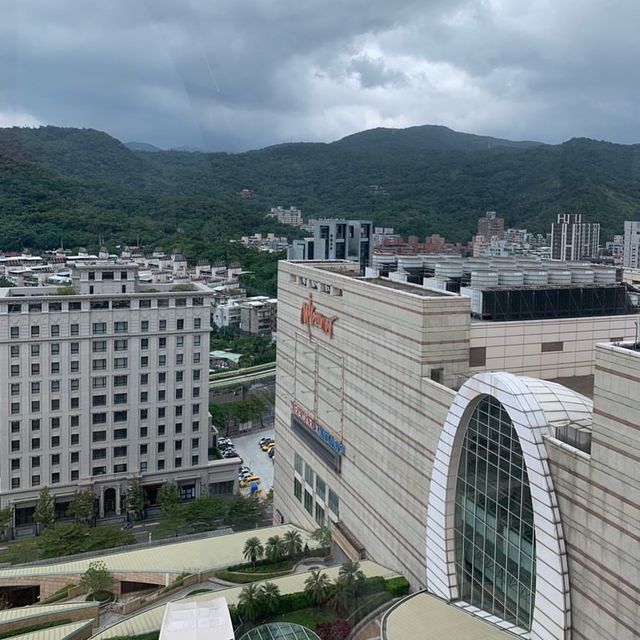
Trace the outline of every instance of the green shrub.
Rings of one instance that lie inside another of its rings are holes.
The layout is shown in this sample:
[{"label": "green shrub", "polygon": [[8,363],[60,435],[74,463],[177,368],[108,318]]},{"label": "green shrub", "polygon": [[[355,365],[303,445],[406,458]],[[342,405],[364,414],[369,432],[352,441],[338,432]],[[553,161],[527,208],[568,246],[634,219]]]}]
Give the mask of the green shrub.
[{"label": "green shrub", "polygon": [[96,601],[102,603],[108,602],[114,599],[114,595],[112,592],[104,590],[94,592],[86,597],[86,601]]},{"label": "green shrub", "polygon": [[302,591],[288,594],[281,595],[278,605],[277,616],[301,609],[308,608],[309,604],[306,594]]},{"label": "green shrub", "polygon": [[255,561],[255,568],[254,570],[254,564],[250,562],[228,566],[225,571],[250,572],[255,572],[255,569],[266,567],[269,570],[266,572],[274,572],[288,570],[292,569],[295,563],[295,561],[289,559],[285,559],[275,563],[271,560],[265,559]]},{"label": "green shrub", "polygon": [[386,589],[393,597],[397,597],[407,595],[409,591],[410,586],[408,581],[404,577],[400,576],[386,580]]},{"label": "green shrub", "polygon": [[366,578],[363,583],[360,587],[359,592],[362,595],[368,595],[378,593],[386,590],[386,580],[381,576],[375,576]]},{"label": "green shrub", "polygon": [[2,640],[16,636],[63,625],[70,624],[73,620],[65,618],[66,619],[61,619],[23,627],[2,633],[0,633],[0,639]]},{"label": "green shrub", "polygon": [[288,575],[291,571],[273,572],[264,573],[254,572],[240,573],[225,571],[220,571],[215,574],[216,577],[222,580],[238,584],[245,584],[253,582],[268,580],[274,578]]}]

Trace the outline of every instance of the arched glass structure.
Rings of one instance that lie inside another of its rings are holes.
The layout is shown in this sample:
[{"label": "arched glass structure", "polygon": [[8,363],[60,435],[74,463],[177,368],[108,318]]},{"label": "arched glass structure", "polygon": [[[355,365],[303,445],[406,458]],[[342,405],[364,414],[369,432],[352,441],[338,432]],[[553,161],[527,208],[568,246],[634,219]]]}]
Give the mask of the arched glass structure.
[{"label": "arched glass structure", "polygon": [[455,563],[459,598],[521,628],[531,629],[535,589],[535,540],[531,494],[521,446],[511,419],[500,402],[491,396],[484,396],[474,409],[465,432],[458,469],[455,496]]}]

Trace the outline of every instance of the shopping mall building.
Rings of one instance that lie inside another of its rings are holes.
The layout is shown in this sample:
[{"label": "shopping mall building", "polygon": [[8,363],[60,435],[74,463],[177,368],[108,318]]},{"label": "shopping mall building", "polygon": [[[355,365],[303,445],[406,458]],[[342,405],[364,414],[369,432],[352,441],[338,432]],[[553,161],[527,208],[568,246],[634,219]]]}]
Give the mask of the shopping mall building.
[{"label": "shopping mall building", "polygon": [[[373,559],[408,576],[415,590],[422,589],[512,633],[536,639],[615,640],[639,637],[640,614],[640,353],[632,348],[635,317],[628,315],[481,323],[471,318],[469,297],[378,277],[361,278],[352,264],[280,262],[276,426],[275,519],[309,528],[331,522],[334,539],[348,555]],[[483,363],[478,363],[477,348],[484,349]]]}]

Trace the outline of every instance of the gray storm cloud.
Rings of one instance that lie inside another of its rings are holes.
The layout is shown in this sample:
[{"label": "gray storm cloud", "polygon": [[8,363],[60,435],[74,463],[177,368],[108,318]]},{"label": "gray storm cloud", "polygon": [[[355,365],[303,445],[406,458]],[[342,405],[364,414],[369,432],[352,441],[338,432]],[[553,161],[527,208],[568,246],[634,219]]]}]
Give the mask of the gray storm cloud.
[{"label": "gray storm cloud", "polygon": [[5,8],[0,26],[0,126],[50,124],[99,128],[123,140],[141,140],[165,147],[185,146],[235,151],[293,140],[331,140],[364,128],[434,123],[476,133],[557,142],[573,136],[586,136],[630,143],[640,140],[640,124],[635,115],[640,89],[636,62],[640,44],[634,31],[640,17],[640,5],[624,1],[483,0],[395,0],[309,0],[299,3],[281,0],[186,0],[116,0],[107,3],[94,0],[22,0]]}]

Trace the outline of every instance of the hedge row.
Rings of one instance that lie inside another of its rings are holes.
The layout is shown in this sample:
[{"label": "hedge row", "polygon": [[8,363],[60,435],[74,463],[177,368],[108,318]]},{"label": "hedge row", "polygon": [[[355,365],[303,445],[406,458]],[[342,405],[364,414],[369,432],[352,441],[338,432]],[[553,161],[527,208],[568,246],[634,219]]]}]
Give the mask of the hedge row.
[{"label": "hedge row", "polygon": [[39,603],[41,605],[54,603],[67,597],[68,597],[68,592],[76,586],[73,582],[65,585],[46,598],[41,600]]},{"label": "hedge row", "polygon": [[291,570],[268,573],[239,573],[227,571],[221,571],[216,573],[215,576],[221,580],[238,584],[245,584],[253,582],[269,580],[291,574]]}]

